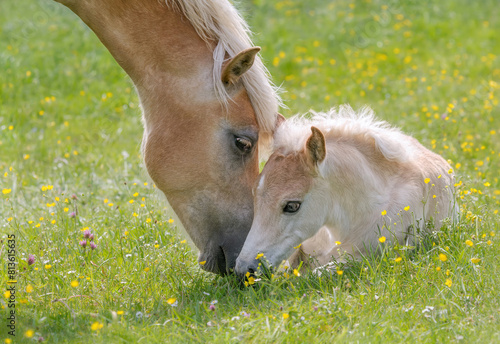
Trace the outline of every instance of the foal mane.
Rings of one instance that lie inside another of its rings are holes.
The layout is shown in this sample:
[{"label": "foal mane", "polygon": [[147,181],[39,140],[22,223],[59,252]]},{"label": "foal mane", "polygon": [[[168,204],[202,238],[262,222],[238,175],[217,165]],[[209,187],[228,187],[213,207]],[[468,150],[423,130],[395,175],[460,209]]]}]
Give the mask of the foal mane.
[{"label": "foal mane", "polygon": [[[250,29],[244,20],[228,0],[165,0],[167,4],[180,11],[190,22],[199,36],[207,43],[217,42],[213,55],[214,60],[213,81],[217,98],[226,106],[231,99],[221,79],[221,72],[226,52],[231,58],[243,50],[253,46],[250,36]],[[242,77],[243,84],[253,106],[260,129],[264,135],[269,137],[274,128],[278,109],[282,105],[282,101],[277,92],[277,88],[272,83],[267,69],[262,62],[259,56],[256,56],[254,64]]]},{"label": "foal mane", "polygon": [[288,119],[280,125],[275,134],[274,147],[274,151],[279,150],[284,154],[288,154],[302,150],[308,137],[311,135],[311,126],[315,126],[321,130],[325,136],[326,140],[348,138],[365,140],[367,142],[374,142],[375,149],[379,150],[387,160],[403,162],[408,160],[411,155],[411,148],[408,144],[408,138],[398,129],[390,126],[387,122],[376,119],[373,110],[368,107],[363,108],[357,112],[352,109],[349,105],[341,105],[338,110],[334,108],[325,113],[319,113],[312,111],[303,115],[297,115]]}]

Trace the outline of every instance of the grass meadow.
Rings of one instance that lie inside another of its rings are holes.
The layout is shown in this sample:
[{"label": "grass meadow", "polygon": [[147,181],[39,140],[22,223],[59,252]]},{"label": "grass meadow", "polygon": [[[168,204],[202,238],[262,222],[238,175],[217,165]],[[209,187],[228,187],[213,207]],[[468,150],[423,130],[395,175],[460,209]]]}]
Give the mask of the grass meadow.
[{"label": "grass meadow", "polygon": [[[232,277],[220,277],[202,271],[196,263],[196,254],[177,229],[165,201],[148,179],[139,151],[142,130],[138,102],[132,83],[95,36],[71,11],[48,0],[1,1],[0,10],[0,227],[1,343],[234,343],[500,343],[500,179],[500,8],[497,0],[471,1],[324,0],[242,1],[238,4],[255,33],[254,39],[277,85],[282,85],[286,116],[312,109],[319,111],[348,102],[355,108],[369,104],[379,116],[420,140],[425,146],[449,159],[457,176],[456,187],[461,214],[459,225],[445,227],[418,247],[384,247],[384,253],[343,268],[331,276],[318,277],[306,271],[279,273],[269,279],[241,289]],[[15,234],[16,279],[16,337],[9,335],[8,251],[10,234]],[[88,229],[94,236],[95,249],[79,245]]]}]

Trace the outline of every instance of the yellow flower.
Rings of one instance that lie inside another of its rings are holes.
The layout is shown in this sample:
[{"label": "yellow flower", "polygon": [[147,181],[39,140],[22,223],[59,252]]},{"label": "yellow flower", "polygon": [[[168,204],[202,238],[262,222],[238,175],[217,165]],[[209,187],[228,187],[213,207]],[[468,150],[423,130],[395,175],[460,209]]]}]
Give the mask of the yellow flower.
[{"label": "yellow flower", "polygon": [[206,260],[204,261],[200,261],[199,264],[203,266],[204,265],[206,264]]},{"label": "yellow flower", "polygon": [[170,218],[168,221],[169,224],[172,224],[174,221],[174,219]]},{"label": "yellow flower", "polygon": [[493,231],[492,231],[489,233],[491,237],[494,237],[495,236],[495,232]]},{"label": "yellow flower", "polygon": [[446,286],[451,287],[452,285],[452,280],[450,279],[446,279],[445,284]]},{"label": "yellow flower", "polygon": [[78,280],[73,280],[71,283],[71,287],[75,288],[79,286],[79,284]]},{"label": "yellow flower", "polygon": [[34,333],[34,331],[30,329],[31,330],[27,330],[24,335],[25,337],[29,338],[33,337]]},{"label": "yellow flower", "polygon": [[185,239],[183,240],[179,243],[183,244],[187,243],[187,240]]},{"label": "yellow flower", "polygon": [[12,342],[13,341],[9,338],[7,338],[4,340],[5,344],[11,344]]},{"label": "yellow flower", "polygon": [[336,246],[337,245],[341,245],[341,242],[339,241],[335,241]]},{"label": "yellow flower", "polygon": [[410,208],[410,206],[407,206],[403,208],[405,209],[403,210],[408,211]]},{"label": "yellow flower", "polygon": [[453,169],[451,168],[448,170],[448,174],[452,174],[453,173]]},{"label": "yellow flower", "polygon": [[281,316],[283,316],[283,320],[284,318],[285,320],[289,318],[289,314],[287,313],[285,313]]},{"label": "yellow flower", "polygon": [[486,182],[483,184],[485,187],[489,187],[491,184],[488,182]]},{"label": "yellow flower", "polygon": [[382,216],[385,216],[387,213],[386,209],[385,211],[384,209],[381,213]]},{"label": "yellow flower", "polygon": [[[117,315],[123,315],[124,313],[124,311],[117,311],[117,313],[116,311]],[[167,301],[168,303],[168,300]]]},{"label": "yellow flower", "polygon": [[439,254],[439,258],[442,262],[446,262],[448,259],[446,255],[442,253]]},{"label": "yellow flower", "polygon": [[341,270],[337,270],[336,272],[339,276],[343,275],[343,271]]},{"label": "yellow flower", "polygon": [[471,258],[471,262],[474,264],[478,264],[481,260],[480,258]]},{"label": "yellow flower", "polygon": [[472,241],[471,240],[467,240],[466,239],[465,244],[471,247],[474,245]]},{"label": "yellow flower", "polygon": [[489,239],[487,242],[487,245],[491,245],[492,243],[491,239],[490,241]]},{"label": "yellow flower", "polygon": [[140,194],[137,192],[133,194],[133,197],[136,197]]},{"label": "yellow flower", "polygon": [[91,326],[91,330],[93,331],[97,331],[101,329],[103,326],[103,324],[99,322],[94,322]]},{"label": "yellow flower", "polygon": [[11,296],[11,292],[10,291],[6,291],[5,293],[4,291],[4,297],[7,299]]},{"label": "yellow flower", "polygon": [[3,189],[2,192],[4,194],[9,194],[11,191],[11,189]]},{"label": "yellow flower", "polygon": [[251,276],[247,278],[248,280],[248,284],[251,285],[255,284],[255,278],[252,276]]},{"label": "yellow flower", "polygon": [[439,267],[436,267],[436,271],[439,271],[437,272],[441,271],[441,267],[437,266]]},{"label": "yellow flower", "polygon": [[33,292],[34,289],[29,283],[26,287],[26,292],[29,293]]},{"label": "yellow flower", "polygon": [[131,204],[134,203],[134,200],[130,199],[132,200],[129,200],[130,205]]},{"label": "yellow flower", "polygon": [[298,277],[300,276],[300,274],[298,270],[296,269],[294,269],[293,272],[294,275]]},{"label": "yellow flower", "polygon": [[49,264],[46,264],[45,266],[45,270],[46,268],[47,270],[51,268],[53,266]]},{"label": "yellow flower", "polygon": [[151,218],[147,218],[146,221],[146,223],[150,223],[152,221]]},{"label": "yellow flower", "polygon": [[397,257],[395,260],[395,262],[401,262],[402,261],[402,257]]},{"label": "yellow flower", "polygon": [[255,259],[259,259],[265,255],[262,253],[260,253],[256,255],[258,256],[255,257]]},{"label": "yellow flower", "polygon": [[150,269],[151,268],[147,267],[144,269],[144,272],[148,272]]},{"label": "yellow flower", "polygon": [[383,236],[378,239],[380,243],[384,243],[386,241],[386,237],[384,236]]},{"label": "yellow flower", "polygon": [[430,178],[425,178],[424,181],[425,184],[428,184],[430,182]]}]

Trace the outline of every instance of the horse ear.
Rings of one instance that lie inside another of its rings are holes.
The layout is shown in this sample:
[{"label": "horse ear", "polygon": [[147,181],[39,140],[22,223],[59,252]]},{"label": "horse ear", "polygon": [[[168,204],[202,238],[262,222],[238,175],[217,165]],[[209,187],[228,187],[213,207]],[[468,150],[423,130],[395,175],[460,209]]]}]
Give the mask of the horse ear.
[{"label": "horse ear", "polygon": [[256,54],[262,49],[259,47],[252,47],[242,51],[228,61],[223,67],[221,75],[221,80],[226,84],[232,84],[236,83],[241,76],[250,69],[254,62]]},{"label": "horse ear", "polygon": [[306,150],[309,155],[312,159],[315,164],[319,164],[325,159],[326,155],[326,145],[324,136],[322,132],[318,128],[311,126],[312,135],[308,139],[306,143]]}]

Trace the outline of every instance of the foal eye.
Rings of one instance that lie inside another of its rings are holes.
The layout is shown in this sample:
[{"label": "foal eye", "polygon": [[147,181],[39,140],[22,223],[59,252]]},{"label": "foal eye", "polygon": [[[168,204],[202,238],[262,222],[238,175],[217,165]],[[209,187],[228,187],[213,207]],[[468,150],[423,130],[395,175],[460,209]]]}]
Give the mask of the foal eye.
[{"label": "foal eye", "polygon": [[252,149],[252,142],[249,140],[245,138],[239,137],[235,137],[235,144],[238,149],[243,153],[249,153]]},{"label": "foal eye", "polygon": [[301,204],[301,202],[297,201],[290,201],[284,206],[283,211],[283,212],[288,213],[293,213],[297,212],[300,208]]}]

